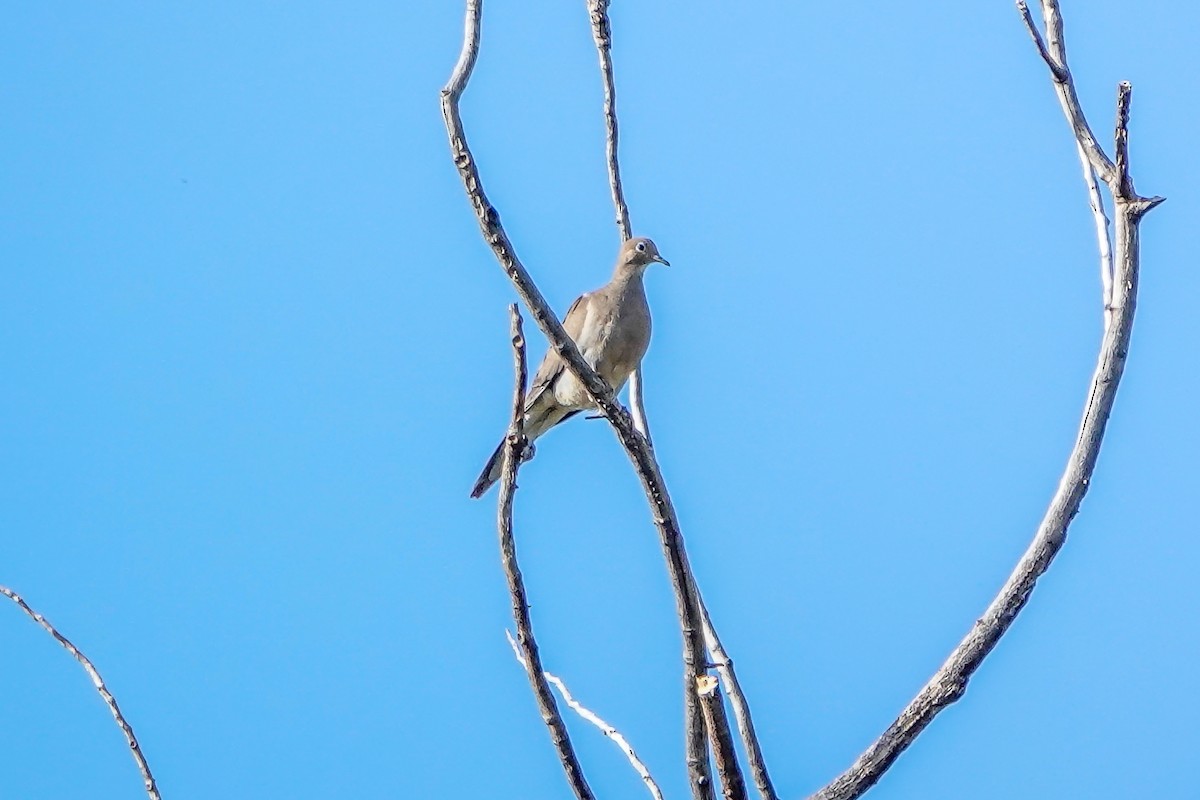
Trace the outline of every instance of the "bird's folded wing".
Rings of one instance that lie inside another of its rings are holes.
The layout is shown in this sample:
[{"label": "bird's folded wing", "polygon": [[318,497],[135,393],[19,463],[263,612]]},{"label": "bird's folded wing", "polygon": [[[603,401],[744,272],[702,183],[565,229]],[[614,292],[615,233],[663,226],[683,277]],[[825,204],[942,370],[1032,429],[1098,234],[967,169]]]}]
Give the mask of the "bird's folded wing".
[{"label": "bird's folded wing", "polygon": [[[553,390],[554,384],[566,370],[565,362],[552,346],[547,352],[536,373],[527,393],[526,410],[532,408],[548,390]],[[580,341],[580,335],[585,329],[595,292],[587,292],[576,299],[569,309],[563,321],[563,326],[566,333],[576,344],[582,354],[587,343]]]}]

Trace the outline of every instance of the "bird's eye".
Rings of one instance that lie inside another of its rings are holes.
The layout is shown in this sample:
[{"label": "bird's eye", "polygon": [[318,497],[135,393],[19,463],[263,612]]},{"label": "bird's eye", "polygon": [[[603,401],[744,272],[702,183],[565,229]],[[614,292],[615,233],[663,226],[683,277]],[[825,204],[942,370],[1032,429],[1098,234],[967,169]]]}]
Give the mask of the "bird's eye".
[{"label": "bird's eye", "polygon": [[636,250],[643,253],[646,249],[646,244],[643,242],[639,242],[636,246]]}]

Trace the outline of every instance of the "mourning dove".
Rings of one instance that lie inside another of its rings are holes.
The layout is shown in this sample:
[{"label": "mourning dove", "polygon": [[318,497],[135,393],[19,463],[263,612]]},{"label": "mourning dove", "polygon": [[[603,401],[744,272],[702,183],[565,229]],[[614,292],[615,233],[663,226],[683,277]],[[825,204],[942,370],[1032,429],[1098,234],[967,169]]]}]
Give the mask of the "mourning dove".
[{"label": "mourning dove", "polygon": [[[643,273],[651,262],[670,265],[659,253],[653,241],[641,237],[628,240],[621,247],[612,278],[607,285],[582,295],[572,305],[563,321],[563,328],[573,340],[583,358],[616,393],[621,390],[647,350],[651,333],[651,319],[643,283]],[[552,347],[543,358],[527,393],[524,420],[524,434],[530,444],[551,428],[583,410],[595,407],[586,390]],[[481,496],[501,477],[503,440],[488,461],[471,492],[473,499]]]}]

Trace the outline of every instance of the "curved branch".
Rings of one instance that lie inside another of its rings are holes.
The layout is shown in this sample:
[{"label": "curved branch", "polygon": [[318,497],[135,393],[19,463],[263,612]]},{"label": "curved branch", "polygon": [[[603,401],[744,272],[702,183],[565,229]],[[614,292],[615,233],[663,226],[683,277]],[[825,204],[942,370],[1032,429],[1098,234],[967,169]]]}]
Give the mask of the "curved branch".
[{"label": "curved branch", "polygon": [[468,147],[458,105],[478,55],[482,0],[467,0],[463,49],[448,83],[441,92],[441,104],[453,159],[486,241],[537,324],[613,428],[622,446],[633,461],[650,504],[671,580],[683,639],[684,691],[686,714],[685,741],[690,785],[696,800],[711,800],[713,793],[695,684],[706,660],[695,600],[688,588],[690,572],[678,520],[657,463],[645,438],[634,427],[629,413],[615,401],[612,391],[601,378],[588,366],[520,262],[494,208],[485,196],[476,164]]},{"label": "curved branch", "polygon": [[1091,167],[1104,178],[1113,192],[1115,209],[1115,245],[1114,276],[1110,301],[1111,323],[1106,327],[1077,437],[1057,489],[1032,541],[1003,587],[961,643],[886,731],[839,777],[813,795],[811,800],[853,800],[867,791],[940,711],[963,696],[970,677],[1007,631],[1027,601],[1038,580],[1065,543],[1067,530],[1088,489],[1125,365],[1131,337],[1140,271],[1138,229],[1141,217],[1164,198],[1142,198],[1133,193],[1132,182],[1128,179],[1126,145],[1130,85],[1122,84],[1118,93],[1117,165],[1100,152],[1080,111],[1071,76],[1066,67],[1061,20],[1055,0],[1042,0],[1050,36],[1049,47],[1042,45],[1023,2],[1017,4],[1039,48],[1050,68],[1055,87],[1082,151],[1088,154]]},{"label": "curved branch", "polygon": [[[1032,542],[999,593],[960,644],[887,730],[864,752],[846,772],[812,796],[812,800],[851,800],[860,796],[873,785],[939,712],[963,696],[969,679],[1010,626],[1027,601],[1035,585],[1065,542],[1067,528],[1086,493],[1125,361],[1132,322],[1137,279],[1136,254],[1118,260],[1124,269],[1115,286],[1113,323],[1105,333],[1098,364],[1092,380],[1079,434],[1058,488]],[[1127,229],[1122,215],[1118,219],[1118,233]],[[1118,252],[1127,243],[1119,237]]]},{"label": "curved branch", "polygon": [[482,235],[515,287],[518,294],[549,341],[583,385],[604,416],[611,419],[627,414],[615,400],[611,389],[587,364],[521,263],[500,221],[498,212],[488,199],[483,189],[479,173],[467,143],[459,108],[459,102],[478,57],[482,0],[468,0],[463,48],[450,79],[441,92],[441,105],[453,159],[481,228]]},{"label": "curved branch", "polygon": [[125,738],[135,762],[142,777],[145,791],[151,800],[162,800],[150,768],[131,726],[121,712],[115,698],[108,689],[100,674],[91,661],[68,639],[63,635],[39,613],[32,609],[22,597],[8,587],[0,586],[0,593],[14,602],[27,615],[48,633],[81,664],[96,689],[105,703]]},{"label": "curved branch", "polygon": [[541,665],[539,650],[533,632],[525,589],[516,556],[512,522],[512,513],[517,474],[526,442],[523,429],[526,374],[526,354],[520,314],[515,304],[510,307],[511,334],[514,357],[515,385],[511,421],[505,442],[498,511],[498,528],[503,565],[512,601],[512,610],[524,666],[544,720],[569,782],[579,800],[595,800],[588,785]]}]

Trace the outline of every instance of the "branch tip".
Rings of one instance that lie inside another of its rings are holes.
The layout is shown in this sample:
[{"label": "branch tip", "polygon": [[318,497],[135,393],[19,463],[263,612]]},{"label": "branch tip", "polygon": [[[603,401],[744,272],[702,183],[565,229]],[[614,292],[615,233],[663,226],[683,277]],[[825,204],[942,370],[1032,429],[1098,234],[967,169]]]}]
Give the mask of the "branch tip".
[{"label": "branch tip", "polygon": [[618,155],[619,131],[616,109],[616,93],[614,73],[611,55],[611,27],[608,15],[608,0],[588,0],[589,17],[600,66],[604,92],[604,113],[606,136],[605,152],[610,186],[618,233],[622,242],[627,241],[632,235],[629,211],[623,192]]},{"label": "branch tip", "polygon": [[1139,220],[1148,212],[1164,202],[1167,198],[1163,196],[1155,196],[1148,198],[1140,198],[1131,204],[1131,209],[1135,216]]},{"label": "branch tip", "polygon": [[1025,0],[1018,0],[1016,5],[1023,22],[1037,49],[1040,56],[1051,72],[1054,81],[1061,84],[1070,81],[1069,73],[1064,65],[1058,63],[1048,50],[1046,42],[1033,19]]}]

